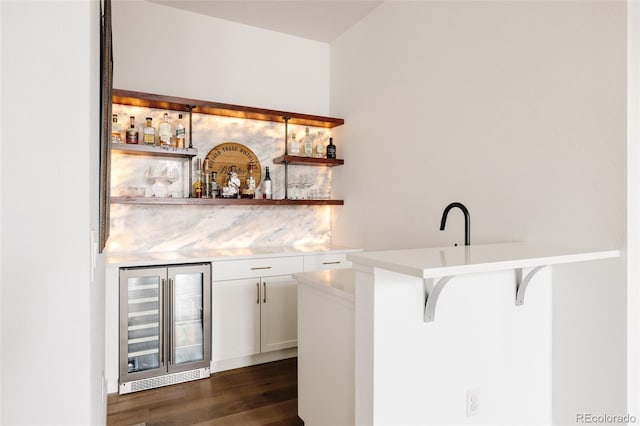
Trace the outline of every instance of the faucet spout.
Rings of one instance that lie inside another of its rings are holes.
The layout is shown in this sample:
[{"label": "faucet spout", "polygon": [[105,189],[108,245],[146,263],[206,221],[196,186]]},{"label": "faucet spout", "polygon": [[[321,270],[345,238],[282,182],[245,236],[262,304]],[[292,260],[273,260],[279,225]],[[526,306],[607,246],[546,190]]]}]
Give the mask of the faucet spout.
[{"label": "faucet spout", "polygon": [[470,215],[468,209],[461,203],[457,202],[453,202],[448,205],[443,212],[440,228],[441,231],[445,230],[446,221],[449,211],[453,208],[459,208],[463,212],[465,220],[465,245],[468,246],[470,245]]}]

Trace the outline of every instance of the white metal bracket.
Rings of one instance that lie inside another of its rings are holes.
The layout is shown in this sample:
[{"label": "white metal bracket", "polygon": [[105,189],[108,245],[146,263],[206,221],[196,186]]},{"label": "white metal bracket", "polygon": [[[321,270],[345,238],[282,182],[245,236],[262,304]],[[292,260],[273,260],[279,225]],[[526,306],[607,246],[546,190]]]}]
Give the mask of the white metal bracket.
[{"label": "white metal bracket", "polygon": [[424,283],[425,297],[424,322],[433,322],[435,317],[435,310],[438,298],[440,293],[444,287],[454,276],[446,276],[437,280],[434,286],[434,279],[432,278],[423,280]]},{"label": "white metal bracket", "polygon": [[537,266],[532,269],[523,277],[523,269],[518,267],[515,271],[516,275],[516,293],[515,304],[518,306],[524,304],[524,298],[526,290],[531,280],[535,275],[538,272],[547,265],[540,265],[542,266]]}]

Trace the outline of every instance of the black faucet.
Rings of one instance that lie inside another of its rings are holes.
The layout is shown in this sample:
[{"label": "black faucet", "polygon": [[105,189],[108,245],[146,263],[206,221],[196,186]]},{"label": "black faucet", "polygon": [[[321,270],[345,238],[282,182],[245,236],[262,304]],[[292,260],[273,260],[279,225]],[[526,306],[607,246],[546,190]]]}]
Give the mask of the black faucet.
[{"label": "black faucet", "polygon": [[440,229],[441,231],[445,230],[447,216],[450,210],[455,207],[460,208],[464,215],[465,221],[465,245],[468,246],[470,245],[470,215],[468,209],[461,203],[457,202],[453,202],[448,205],[443,212]]}]

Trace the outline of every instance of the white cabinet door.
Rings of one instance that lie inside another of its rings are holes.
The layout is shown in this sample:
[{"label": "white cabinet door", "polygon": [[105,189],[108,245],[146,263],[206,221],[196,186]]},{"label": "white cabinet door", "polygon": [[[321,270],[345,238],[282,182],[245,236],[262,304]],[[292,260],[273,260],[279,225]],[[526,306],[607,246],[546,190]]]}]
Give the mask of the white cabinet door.
[{"label": "white cabinet door", "polygon": [[260,353],[260,280],[256,278],[248,279],[213,281],[213,292],[212,299],[213,311],[212,332],[213,348],[213,361],[217,361]]},{"label": "white cabinet door", "polygon": [[297,346],[297,283],[290,275],[266,278],[262,278],[261,285],[262,294],[261,297],[261,351],[265,352],[295,347]]}]

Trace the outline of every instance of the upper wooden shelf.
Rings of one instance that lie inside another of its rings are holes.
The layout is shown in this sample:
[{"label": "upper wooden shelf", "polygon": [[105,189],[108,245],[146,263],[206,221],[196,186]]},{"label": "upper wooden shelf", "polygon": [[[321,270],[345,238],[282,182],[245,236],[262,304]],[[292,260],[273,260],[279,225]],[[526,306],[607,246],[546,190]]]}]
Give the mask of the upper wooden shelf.
[{"label": "upper wooden shelf", "polygon": [[274,164],[304,165],[309,166],[326,166],[331,167],[345,164],[343,159],[332,159],[320,158],[297,156],[287,155],[283,155],[273,159]]},{"label": "upper wooden shelf", "polygon": [[177,157],[190,158],[197,155],[197,149],[193,148],[181,148],[163,147],[151,145],[118,143],[111,144],[113,151],[136,155],[146,155],[170,157]]},{"label": "upper wooden shelf", "polygon": [[284,122],[284,117],[289,117],[288,123],[292,124],[316,127],[333,128],[344,124],[344,119],[296,113],[228,104],[176,97],[116,89],[112,89],[112,99],[113,103],[136,106],[181,111],[189,112],[189,105],[194,107],[193,112],[214,115],[275,122]]},{"label": "upper wooden shelf", "polygon": [[304,199],[231,199],[217,198],[213,199],[193,198],[183,198],[171,197],[167,198],[153,197],[126,197],[111,197],[111,202],[118,204],[136,204],[159,205],[259,205],[263,206],[300,205],[344,205],[344,200],[326,200]]}]

